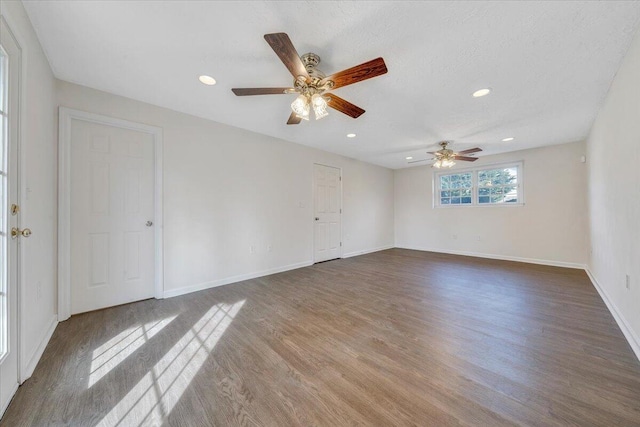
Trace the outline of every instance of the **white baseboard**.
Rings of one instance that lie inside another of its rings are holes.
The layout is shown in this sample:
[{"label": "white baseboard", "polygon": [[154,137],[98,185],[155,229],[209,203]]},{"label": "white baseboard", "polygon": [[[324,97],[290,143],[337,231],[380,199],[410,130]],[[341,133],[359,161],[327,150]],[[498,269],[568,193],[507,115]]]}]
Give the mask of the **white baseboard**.
[{"label": "white baseboard", "polygon": [[433,248],[405,246],[396,246],[397,248],[433,252],[475,257],[492,259],[527,263],[552,266],[579,269],[586,269],[586,265],[577,263],[530,258],[501,255],[481,253],[465,251],[448,250]]},{"label": "white baseboard", "polygon": [[388,246],[384,246],[372,249],[360,251],[355,251],[347,253],[342,255],[342,258],[348,258],[352,257],[366,254],[380,251],[389,249],[394,248],[394,245],[386,245]]},{"label": "white baseboard", "polygon": [[19,386],[17,382],[13,388],[11,392],[9,397],[6,402],[0,402],[0,419],[1,419],[12,400]]},{"label": "white baseboard", "polygon": [[617,308],[604,289],[599,283],[595,277],[591,272],[589,268],[584,268],[591,281],[617,323],[638,359],[640,360],[640,340],[631,328],[628,323]]},{"label": "white baseboard", "polygon": [[27,363],[23,364],[20,374],[20,382],[21,384],[29,378],[31,377],[54,332],[58,324],[57,314],[52,317],[46,330],[40,341],[40,343],[30,358],[26,359]]},{"label": "white baseboard", "polygon": [[242,281],[273,274],[300,268],[312,265],[312,260],[303,262],[256,272],[219,279],[214,281],[206,282],[190,286],[164,291],[163,296],[165,298],[169,298],[190,293],[215,287],[222,286]]}]

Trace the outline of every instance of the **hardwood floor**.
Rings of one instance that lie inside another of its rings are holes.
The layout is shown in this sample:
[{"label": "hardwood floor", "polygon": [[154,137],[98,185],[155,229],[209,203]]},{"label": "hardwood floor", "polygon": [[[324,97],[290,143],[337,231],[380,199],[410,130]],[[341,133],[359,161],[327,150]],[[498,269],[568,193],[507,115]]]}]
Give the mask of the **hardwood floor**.
[{"label": "hardwood floor", "polygon": [[47,425],[106,426],[170,425],[174,426],[243,425],[287,426],[398,425],[464,425],[487,426],[516,425],[640,425],[640,365],[606,307],[583,271],[527,264],[395,249],[339,260],[165,300],[150,300],[76,316],[58,326],[33,376],[19,390],[4,417],[1,426],[43,426]]}]

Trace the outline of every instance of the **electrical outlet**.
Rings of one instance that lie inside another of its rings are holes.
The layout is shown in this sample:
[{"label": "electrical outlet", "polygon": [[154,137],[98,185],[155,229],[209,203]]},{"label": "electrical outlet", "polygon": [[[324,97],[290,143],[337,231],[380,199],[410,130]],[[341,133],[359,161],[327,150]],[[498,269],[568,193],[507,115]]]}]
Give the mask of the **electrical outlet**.
[{"label": "electrical outlet", "polygon": [[627,274],[626,277],[626,281],[625,285],[627,290],[630,290],[630,275]]}]

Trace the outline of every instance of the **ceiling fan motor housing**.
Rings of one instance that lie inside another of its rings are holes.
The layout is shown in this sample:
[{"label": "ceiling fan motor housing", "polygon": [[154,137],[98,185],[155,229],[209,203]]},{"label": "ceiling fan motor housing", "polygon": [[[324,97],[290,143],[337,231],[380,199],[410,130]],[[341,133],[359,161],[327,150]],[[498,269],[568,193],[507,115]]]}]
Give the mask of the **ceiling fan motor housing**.
[{"label": "ceiling fan motor housing", "polygon": [[334,86],[332,81],[325,82],[321,84],[320,83],[326,76],[322,71],[317,68],[317,65],[321,62],[321,58],[317,55],[310,52],[301,56],[301,59],[311,80],[308,83],[302,76],[298,76],[294,82],[294,86],[302,92],[311,95],[315,93],[321,93],[332,88]]}]

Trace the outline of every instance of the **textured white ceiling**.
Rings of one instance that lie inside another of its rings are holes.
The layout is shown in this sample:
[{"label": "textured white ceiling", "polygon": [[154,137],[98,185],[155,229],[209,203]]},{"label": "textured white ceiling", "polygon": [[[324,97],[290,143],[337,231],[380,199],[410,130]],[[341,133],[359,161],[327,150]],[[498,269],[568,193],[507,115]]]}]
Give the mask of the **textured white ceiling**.
[{"label": "textured white ceiling", "polygon": [[[302,144],[308,145],[392,168],[407,167],[404,157],[425,158],[426,148],[443,139],[455,140],[454,148],[460,150],[478,145],[490,154],[584,139],[636,30],[640,17],[640,2],[361,2],[316,2],[74,1],[25,1],[25,6],[57,78]],[[294,95],[235,97],[230,88],[289,86],[293,79],[263,38],[264,33],[287,32],[300,54],[312,51],[323,58],[319,68],[329,74],[380,56],[386,60],[389,74],[336,90],[336,94],[365,109],[367,113],[355,120],[333,110],[328,118],[287,127],[286,123]],[[213,75],[219,84],[206,87],[196,79],[201,74]],[[490,96],[474,99],[470,93],[485,86],[494,89]],[[500,140],[511,135],[517,139],[507,144]],[[344,136],[351,132],[358,134],[353,140]]]}]

